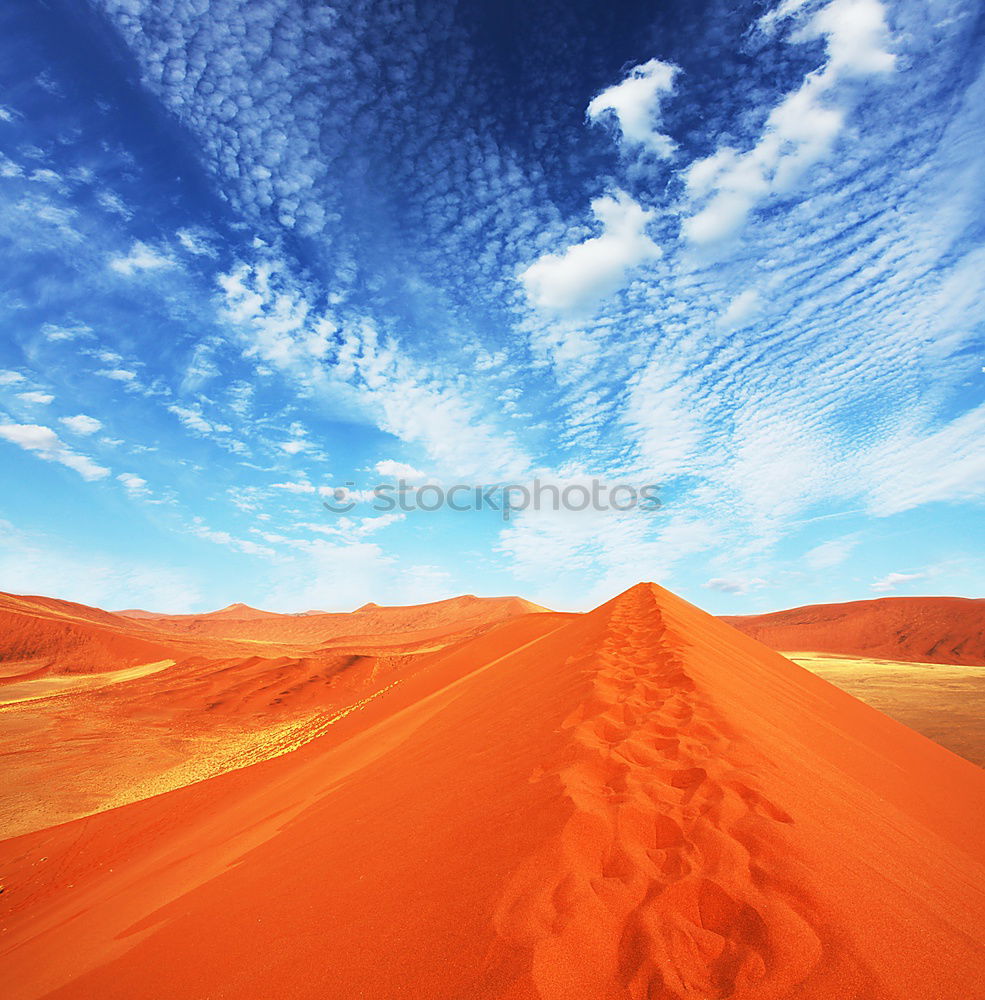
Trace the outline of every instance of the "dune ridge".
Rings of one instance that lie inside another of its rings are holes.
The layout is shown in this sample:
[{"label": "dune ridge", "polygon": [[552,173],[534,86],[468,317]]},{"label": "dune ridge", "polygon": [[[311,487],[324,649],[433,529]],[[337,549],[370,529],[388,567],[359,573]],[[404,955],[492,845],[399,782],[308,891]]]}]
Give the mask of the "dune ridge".
[{"label": "dune ridge", "polygon": [[[688,674],[679,639],[667,630],[651,588],[641,587],[608,606],[607,634],[598,651],[588,655],[598,664],[590,696],[563,725],[570,728],[572,742],[555,768],[537,780],[556,775],[576,809],[559,837],[526,862],[508,888],[496,917],[497,933],[509,942],[533,947],[532,978],[542,998],[606,996],[617,986],[630,996],[679,998],[736,996],[755,990],[757,996],[783,996],[807,978],[823,954],[819,935],[802,914],[811,904],[782,875],[783,826],[793,820],[756,788],[755,777],[736,769],[729,757],[727,728]],[[755,869],[757,880],[742,877]]]}]

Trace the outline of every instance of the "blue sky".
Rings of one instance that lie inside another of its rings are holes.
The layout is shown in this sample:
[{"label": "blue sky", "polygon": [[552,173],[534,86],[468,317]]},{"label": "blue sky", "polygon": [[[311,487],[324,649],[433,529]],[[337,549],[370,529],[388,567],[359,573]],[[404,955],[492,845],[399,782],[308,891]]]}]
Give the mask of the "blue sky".
[{"label": "blue sky", "polygon": [[[0,590],[57,595],[103,606],[198,611],[240,601],[284,611],[432,600],[460,593],[516,593],[558,608],[589,608],[642,578],[656,580],[714,612],[741,612],[894,594],[984,592],[985,387],[985,16],[972,0],[784,0],[780,3],[454,3],[360,0],[338,5],[282,0],[10,0],[0,14],[0,463]],[[379,512],[367,491],[402,474],[420,484],[660,484],[661,509],[618,512]],[[322,507],[336,488],[350,489],[355,506],[343,516]]]}]

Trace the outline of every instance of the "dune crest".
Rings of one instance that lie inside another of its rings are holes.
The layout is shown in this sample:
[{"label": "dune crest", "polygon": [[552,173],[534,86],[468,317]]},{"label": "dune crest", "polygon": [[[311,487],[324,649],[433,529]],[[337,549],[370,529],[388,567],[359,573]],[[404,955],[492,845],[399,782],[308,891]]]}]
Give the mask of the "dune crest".
[{"label": "dune crest", "polygon": [[571,743],[539,780],[557,778],[576,809],[559,836],[524,863],[505,893],[496,917],[497,932],[509,942],[533,949],[531,978],[544,999],[616,995],[678,997],[784,996],[807,979],[822,957],[822,940],[802,913],[811,911],[811,901],[783,878],[784,826],[794,821],[759,790],[754,774],[737,769],[725,724],[688,674],[681,640],[667,629],[651,588],[641,585],[609,606],[606,639],[583,659],[597,665],[590,696],[563,725],[570,729]]}]

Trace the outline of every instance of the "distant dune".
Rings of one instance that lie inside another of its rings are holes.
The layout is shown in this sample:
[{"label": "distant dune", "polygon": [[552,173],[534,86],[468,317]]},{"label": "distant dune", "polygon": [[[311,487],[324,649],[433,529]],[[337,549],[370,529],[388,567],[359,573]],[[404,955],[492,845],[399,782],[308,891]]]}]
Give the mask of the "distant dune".
[{"label": "distant dune", "polygon": [[869,658],[950,664],[985,665],[985,599],[968,599],[948,597],[891,597],[838,604],[815,605],[753,616],[724,616],[722,620],[776,650],[816,651]]},{"label": "distant dune", "polygon": [[0,593],[0,676],[74,674],[113,670],[164,657],[204,656],[220,657],[263,652],[256,644],[275,646],[270,655],[310,653],[323,645],[347,639],[357,643],[393,635],[405,644],[483,629],[518,615],[547,610],[517,597],[480,598],[470,595],[422,605],[361,608],[356,614],[315,612],[294,615],[262,611],[240,603],[201,615],[171,615],[134,609],[115,613],[56,599]]},{"label": "distant dune", "polygon": [[158,613],[137,609],[132,609],[116,612],[116,614],[133,619],[158,620],[166,620],[176,618],[192,618],[199,617],[213,620],[222,619],[241,621],[251,620],[261,618],[278,618],[279,614],[254,608],[242,603],[234,603],[224,608],[198,616],[190,615],[170,615],[166,613]]},{"label": "distant dune", "polygon": [[355,638],[399,634],[404,637],[435,636],[469,627],[482,628],[520,614],[542,612],[546,609],[517,597],[498,597],[482,598],[466,595],[437,602],[404,606],[384,606],[368,604],[351,613],[310,611],[298,614],[281,614],[254,609],[242,604],[235,604],[216,612],[194,615],[151,615],[146,612],[123,612],[173,636],[193,636],[280,643],[291,642],[311,643],[334,641],[343,636]]},{"label": "distant dune", "polygon": [[[643,583],[586,615],[520,614],[416,656],[334,714],[315,737],[278,754],[104,811],[0,842],[3,968],[8,1000],[159,997],[424,998],[431,1000],[981,1000],[985,995],[985,773],[657,586]],[[173,667],[136,681],[158,705],[174,695]],[[412,614],[414,626],[433,627],[434,616]]]},{"label": "distant dune", "polygon": [[117,669],[164,658],[170,655],[171,647],[165,637],[148,631],[118,615],[74,603],[39,597],[23,597],[0,593],[0,683],[29,676],[90,673]]}]

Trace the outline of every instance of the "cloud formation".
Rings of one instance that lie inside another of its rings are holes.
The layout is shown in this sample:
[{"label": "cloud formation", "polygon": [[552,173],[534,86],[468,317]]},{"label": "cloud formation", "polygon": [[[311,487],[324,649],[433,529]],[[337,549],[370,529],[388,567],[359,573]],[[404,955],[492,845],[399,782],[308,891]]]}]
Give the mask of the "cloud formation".
[{"label": "cloud formation", "polygon": [[770,196],[788,192],[811,166],[830,152],[845,123],[846,109],[834,102],[834,92],[841,81],[888,74],[895,65],[883,4],[876,0],[833,0],[790,37],[794,41],[824,40],[828,57],[824,66],[806,75],[799,89],[785,96],[769,114],[760,138],[751,149],[743,153],[726,144],[709,156],[692,162],[686,173],[686,185],[691,207],[681,226],[686,240],[699,245],[714,243],[736,233],[753,210]]},{"label": "cloud formation", "polygon": [[605,122],[611,118],[615,119],[622,143],[631,148],[642,148],[661,158],[670,158],[677,146],[670,137],[657,131],[661,100],[674,92],[674,81],[680,67],[657,59],[653,59],[632,68],[621,82],[602,91],[588,104],[587,115],[592,122]]},{"label": "cloud formation", "polygon": [[85,480],[93,481],[105,478],[110,474],[110,470],[99,465],[89,457],[79,453],[63,443],[54,431],[45,426],[29,424],[2,424],[0,428],[0,437],[45,460],[63,465],[75,471]]},{"label": "cloud formation", "polygon": [[661,250],[645,231],[655,214],[643,208],[623,190],[592,200],[591,210],[602,229],[601,234],[557,252],[543,255],[519,275],[531,304],[541,310],[567,316],[578,317],[590,312],[594,306],[623,287],[630,274],[642,264],[660,256]]}]

